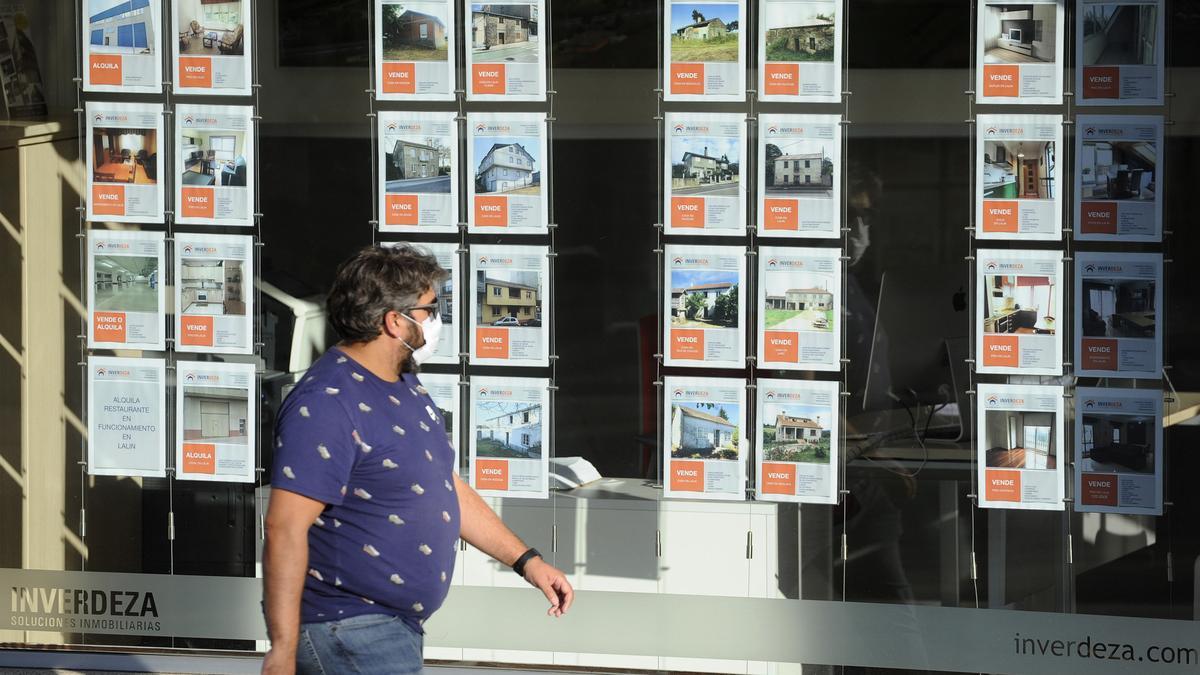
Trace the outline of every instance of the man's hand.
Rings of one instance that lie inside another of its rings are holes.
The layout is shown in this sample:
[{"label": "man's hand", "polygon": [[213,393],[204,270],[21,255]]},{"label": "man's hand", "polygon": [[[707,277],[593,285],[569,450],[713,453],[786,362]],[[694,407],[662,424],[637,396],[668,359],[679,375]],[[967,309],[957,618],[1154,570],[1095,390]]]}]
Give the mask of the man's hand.
[{"label": "man's hand", "polygon": [[547,563],[540,557],[534,557],[525,564],[525,579],[532,585],[542,591],[550,602],[550,607],[547,614],[553,617],[560,617],[567,612],[573,601],[573,589],[564,573]]},{"label": "man's hand", "polygon": [[263,661],[261,673],[264,675],[294,675],[295,671],[295,650],[288,651],[277,648],[273,646],[267,653]]}]

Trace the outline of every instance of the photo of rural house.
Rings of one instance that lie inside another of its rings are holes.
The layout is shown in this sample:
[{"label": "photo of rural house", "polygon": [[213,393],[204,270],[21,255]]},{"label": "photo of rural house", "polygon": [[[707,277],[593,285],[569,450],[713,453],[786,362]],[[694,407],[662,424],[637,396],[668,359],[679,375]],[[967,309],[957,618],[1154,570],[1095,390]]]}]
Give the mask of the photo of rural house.
[{"label": "photo of rural house", "polygon": [[180,139],[179,153],[184,162],[180,184],[190,186],[224,186],[247,187],[247,161],[244,155],[245,131],[198,131],[185,128]]},{"label": "photo of rural house", "polygon": [[766,143],[764,148],[765,192],[766,196],[778,196],[833,197],[834,164],[832,159],[826,151],[826,142],[813,139],[799,139],[788,141]]},{"label": "photo of rural house", "polygon": [[1083,34],[1082,65],[1151,65],[1155,64],[1157,31],[1157,6],[1152,4],[1127,4],[1113,3],[1083,5]]},{"label": "photo of rural house", "polygon": [[538,17],[536,4],[472,4],[471,22],[472,60],[476,63],[538,63]]},{"label": "photo of rural house", "polygon": [[797,405],[786,405],[770,402],[765,404],[761,415],[762,423],[762,459],[768,461],[796,462],[828,464],[830,459],[833,417],[830,410],[819,406]]},{"label": "photo of rural house", "polygon": [[89,16],[89,23],[87,31],[89,48],[92,53],[153,54],[156,38],[149,0],[88,0],[87,9]]},{"label": "photo of rural house", "polygon": [[1083,472],[1155,474],[1154,418],[1123,415],[1096,414],[1088,411],[1085,401],[1081,427],[1082,465],[1079,470]]},{"label": "photo of rural house", "polygon": [[175,0],[172,4],[178,27],[178,50],[180,55],[244,56],[244,0]]},{"label": "photo of rural house", "polygon": [[490,270],[477,272],[476,320],[479,326],[540,327],[542,318],[541,299],[541,281],[539,273],[531,271],[509,271]]},{"label": "photo of rural house", "polygon": [[93,170],[93,183],[127,183],[152,185],[157,184],[157,132],[153,129],[140,129],[95,127],[92,132]]},{"label": "photo of rural house", "polygon": [[768,2],[761,5],[764,9],[766,26],[766,61],[771,62],[833,62],[835,54],[835,22],[836,2]]},{"label": "photo of rural house", "polygon": [[481,400],[477,402],[474,416],[476,433],[476,453],[479,458],[540,459],[542,454],[542,408],[540,403],[515,402],[501,402]]},{"label": "photo of rural house", "polygon": [[985,416],[986,467],[991,468],[1028,469],[1045,469],[1052,470],[1057,468],[1057,452],[1054,429],[1056,422],[1054,413],[1045,412],[997,411],[987,410]]},{"label": "photo of rural house", "polygon": [[488,136],[479,136],[474,139],[474,155],[480,158],[475,174],[475,193],[502,193],[522,195],[539,195],[541,186],[537,142],[533,139],[522,139]]},{"label": "photo of rural house", "polygon": [[832,280],[822,275],[801,272],[797,273],[769,273],[764,275],[765,293],[765,306],[761,308],[765,328],[775,330],[811,331],[829,333],[833,331],[835,316],[835,299],[829,288]]},{"label": "photo of rural house", "polygon": [[1081,199],[1100,199],[1154,201],[1156,193],[1156,175],[1157,153],[1155,143],[1146,141],[1103,141],[1083,140],[1080,159],[1081,189]]},{"label": "photo of rural house", "polygon": [[1156,329],[1155,282],[1151,280],[1083,278],[1081,300],[1083,304],[1082,334],[1086,337],[1134,338],[1154,338]]},{"label": "photo of rural house", "polygon": [[672,63],[719,62],[737,63],[739,54],[739,32],[738,5],[734,3],[695,4],[689,3],[672,3],[670,22],[670,59]]},{"label": "photo of rural house", "polygon": [[985,299],[983,329],[986,334],[1055,334],[1056,318],[1045,315],[1053,306],[1054,282],[1048,277],[1038,276],[984,275]]},{"label": "photo of rural house", "polygon": [[183,437],[184,441],[241,445],[246,446],[249,442],[249,432],[247,428],[248,408],[247,392],[243,389],[219,387],[198,387],[185,384],[183,406]]},{"label": "photo of rural house", "polygon": [[674,402],[671,409],[671,456],[675,458],[685,458],[727,460],[737,460],[741,432],[737,425],[740,407],[736,404],[722,403]]},{"label": "photo of rural house", "polygon": [[1011,63],[1053,63],[1056,58],[1056,7],[1055,3],[1022,4],[988,1],[980,8],[982,23],[980,30],[980,38],[983,42],[984,64]]},{"label": "photo of rural house", "polygon": [[1056,173],[1055,143],[1051,141],[999,141],[987,140],[984,144],[984,155],[982,159],[984,199],[1051,199],[1055,197],[1054,184]]},{"label": "photo of rural house", "polygon": [[112,256],[96,255],[93,262],[94,310],[126,312],[157,312],[159,308],[158,287],[158,258],[153,256]]},{"label": "photo of rural house", "polygon": [[422,194],[440,193],[447,194],[451,192],[451,160],[454,152],[442,137],[428,136],[398,136],[385,133],[382,143],[385,148],[385,188],[387,193]]},{"label": "photo of rural house", "polygon": [[738,196],[740,187],[739,141],[735,138],[696,137],[677,136],[671,139],[672,172],[672,182],[671,195],[676,196]]},{"label": "photo of rural house", "polygon": [[382,7],[382,48],[384,61],[446,61],[448,57],[448,46],[445,22],[445,4],[415,2],[385,3]]},{"label": "photo of rural house", "polygon": [[711,270],[672,270],[671,275],[672,284],[670,313],[672,327],[727,328],[738,328],[738,304],[739,288],[737,271],[726,272]]}]

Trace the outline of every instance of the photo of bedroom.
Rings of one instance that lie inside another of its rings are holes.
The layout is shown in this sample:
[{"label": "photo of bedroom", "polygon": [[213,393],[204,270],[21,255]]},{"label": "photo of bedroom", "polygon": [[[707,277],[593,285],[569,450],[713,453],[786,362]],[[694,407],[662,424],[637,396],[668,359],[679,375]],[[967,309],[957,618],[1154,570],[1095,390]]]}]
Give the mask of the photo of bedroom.
[{"label": "photo of bedroom", "polygon": [[244,283],[242,262],[235,260],[182,260],[180,278],[175,281],[179,285],[180,303],[183,315],[232,316],[246,316],[246,307],[243,290]]},{"label": "photo of bedroom", "polygon": [[1056,319],[1046,313],[1053,311],[1055,287],[1053,278],[1038,276],[984,275],[986,303],[984,307],[983,328],[985,334],[1042,334],[1053,335],[1056,330]]},{"label": "photo of bedroom", "polygon": [[157,184],[157,131],[152,129],[94,127],[92,134],[93,156],[93,183]]},{"label": "photo of bedroom", "polygon": [[1056,17],[1057,9],[1055,3],[1021,4],[998,2],[985,2],[980,9],[982,22],[980,38],[982,42],[984,64],[1017,63],[1053,63],[1056,58]]},{"label": "photo of bedroom", "polygon": [[1150,4],[1112,4],[1082,4],[1083,39],[1082,52],[1082,65],[1154,65],[1157,47],[1157,6]]},{"label": "photo of bedroom", "polygon": [[153,256],[114,256],[96,255],[93,263],[94,305],[93,310],[124,312],[157,312],[159,308],[158,279],[158,258]]},{"label": "photo of bedroom", "polygon": [[985,429],[986,464],[987,468],[1053,470],[1057,468],[1057,448],[1055,442],[1055,414],[1050,412],[1001,411],[986,410],[984,419]]},{"label": "photo of bedroom", "polygon": [[1055,143],[1051,141],[1008,141],[986,140],[984,144],[983,169],[983,198],[988,199],[1052,199],[1056,196],[1054,186],[1056,163]]},{"label": "photo of bedroom", "polygon": [[244,155],[245,141],[245,132],[221,130],[206,131],[184,130],[180,138],[179,152],[184,164],[180,182],[186,186],[212,186],[245,187],[247,180],[247,161]]},{"label": "photo of bedroom", "polygon": [[178,54],[188,56],[244,56],[244,0],[176,0],[172,3],[179,32],[178,37]]},{"label": "photo of bedroom", "polygon": [[1155,474],[1155,466],[1154,429],[1155,419],[1150,417],[1098,414],[1087,411],[1085,401],[1081,427],[1081,446],[1082,462],[1079,470],[1083,472]]},{"label": "photo of bedroom", "polygon": [[183,391],[182,433],[185,442],[195,442],[229,444],[247,446],[249,442],[247,390],[238,388],[226,387],[198,387],[184,384]]},{"label": "photo of bedroom", "polygon": [[674,402],[671,408],[671,457],[676,458],[685,458],[723,460],[737,460],[740,435],[737,421],[739,417],[739,405],[726,403],[690,402]]},{"label": "photo of bedroom", "polygon": [[1154,338],[1156,329],[1155,282],[1150,280],[1083,278],[1082,283],[1082,332],[1084,337],[1135,338]]},{"label": "photo of bedroom", "polygon": [[1081,199],[1097,199],[1154,201],[1156,193],[1156,176],[1157,152],[1156,143],[1148,141],[1106,141],[1084,140],[1081,146],[1080,165]]}]

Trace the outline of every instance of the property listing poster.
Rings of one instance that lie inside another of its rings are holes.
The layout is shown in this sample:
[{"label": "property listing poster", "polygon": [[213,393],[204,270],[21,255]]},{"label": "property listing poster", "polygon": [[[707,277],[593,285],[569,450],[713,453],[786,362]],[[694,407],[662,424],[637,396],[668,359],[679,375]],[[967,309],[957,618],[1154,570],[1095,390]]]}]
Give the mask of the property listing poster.
[{"label": "property listing poster", "polygon": [[458,245],[453,243],[409,242],[407,245],[427,252],[435,257],[439,265],[448,272],[448,276],[436,290],[440,318],[443,325],[437,350],[427,363],[434,364],[458,364],[460,360],[459,355],[459,331],[455,309],[455,287],[460,277],[460,270]]},{"label": "property listing poster", "polygon": [[1063,341],[1058,321],[1062,316],[1062,302],[1064,277],[1062,251],[996,250],[979,249],[976,254],[977,306],[979,310],[975,349],[977,371],[983,373],[1041,375],[1060,375],[1063,367]]},{"label": "property listing poster", "polygon": [[162,279],[165,262],[165,234],[160,232],[116,231],[92,229],[88,232],[88,266],[90,278],[87,302],[89,316],[88,347],[92,349],[141,349],[162,351],[165,347],[165,289]]},{"label": "property listing poster", "polygon": [[1064,442],[1064,402],[1062,386],[981,384],[976,386],[980,403],[977,422],[980,435],[978,453],[979,506],[987,508],[1040,510],[1063,510],[1065,473],[1061,455]]},{"label": "property listing poster", "polygon": [[435,101],[455,100],[455,32],[457,3],[446,0],[418,0],[413,2],[386,0],[374,0],[375,95],[378,100]]},{"label": "property listing poster", "polygon": [[1165,9],[1163,0],[1078,0],[1075,12],[1077,103],[1081,105],[1162,105],[1164,98],[1164,73]]},{"label": "property listing poster", "polygon": [[460,418],[459,414],[461,394],[459,376],[454,374],[420,373],[419,378],[422,385],[437,407],[444,425],[444,429],[448,439],[455,452],[457,457],[461,457]]},{"label": "property listing poster", "polygon": [[254,191],[255,180],[253,110],[252,106],[212,106],[179,104],[175,114],[176,182],[175,195],[175,221],[181,224],[199,224],[249,226],[254,224]]},{"label": "property listing poster", "polygon": [[88,473],[92,475],[107,475],[157,477],[165,477],[166,419],[166,372],[164,359],[115,358],[94,356],[88,359]]},{"label": "property listing poster", "polygon": [[842,23],[841,0],[763,0],[759,5],[758,61],[760,65],[759,98],[764,101],[837,103],[842,99]]},{"label": "property listing poster", "polygon": [[1062,212],[1060,205],[1061,169],[1057,160],[1063,156],[1062,115],[978,115],[976,142],[976,237],[980,239],[1057,240],[1061,238]]},{"label": "property listing poster", "polygon": [[466,72],[468,100],[489,101],[543,101],[546,96],[546,45],[541,41],[550,18],[545,15],[544,1],[507,4],[467,3],[471,19],[467,25]]},{"label": "property listing poster", "polygon": [[467,148],[467,164],[474,172],[469,179],[468,202],[468,230],[474,233],[506,232],[514,234],[545,234],[548,229],[548,210],[544,182],[547,153],[546,118],[545,113],[471,113],[466,116],[471,136]]},{"label": "property listing poster", "polygon": [[838,437],[839,406],[839,385],[837,381],[758,379],[756,445],[758,449],[757,496],[761,500],[809,503],[836,504],[839,500],[838,469],[840,462],[840,449]]},{"label": "property listing poster", "polygon": [[745,69],[746,47],[744,42],[745,8],[743,1],[699,0],[669,0],[664,4],[666,33],[663,37],[664,90],[664,101],[743,101],[745,97]]},{"label": "property listing poster", "polygon": [[176,364],[176,436],[175,477],[182,480],[237,482],[253,482],[255,478],[256,419],[257,399],[255,365],[242,363],[201,362],[178,360]]},{"label": "property listing poster", "polygon": [[213,2],[209,0],[171,0],[172,32],[172,51],[174,68],[173,93],[190,95],[250,95],[252,80],[251,62],[252,48],[252,0],[230,0],[223,2]]},{"label": "property listing poster", "polygon": [[1076,240],[1099,241],[1155,242],[1161,241],[1163,201],[1159,194],[1164,149],[1164,120],[1162,116],[1081,116],[1077,117],[1075,188]]},{"label": "property listing poster", "polygon": [[841,291],[841,248],[801,248],[764,246],[759,248],[758,315],[758,367],[775,369],[835,371],[841,369],[842,296]]},{"label": "property listing poster", "polygon": [[83,90],[97,92],[136,93],[160,93],[162,89],[162,17],[160,0],[83,0],[84,18],[82,22],[83,73]]},{"label": "property listing poster", "polygon": [[551,305],[548,296],[549,267],[546,247],[530,246],[479,246],[471,246],[470,280],[471,316],[470,363],[481,365],[548,366],[549,343],[547,327],[550,321]]},{"label": "property listing poster", "polygon": [[1031,0],[1018,4],[1002,0],[982,0],[978,6],[976,38],[976,100],[980,103],[1023,104],[1061,104],[1063,87],[1065,2],[1061,0]]},{"label": "property listing poster", "polygon": [[764,114],[759,117],[758,154],[759,217],[758,228],[760,235],[774,237],[840,238],[841,173],[842,169],[840,115],[782,115]]},{"label": "property listing poster", "polygon": [[379,230],[385,232],[457,232],[459,223],[457,166],[458,128],[453,112],[387,112],[378,113],[379,134],[378,175],[382,184],[379,190]]},{"label": "property listing poster", "polygon": [[118,103],[89,101],[85,103],[86,126],[85,153],[87,165],[87,220],[134,223],[163,223],[164,195],[160,178],[163,164],[160,153],[164,130],[162,103]]},{"label": "property listing poster", "polygon": [[666,258],[663,302],[664,334],[668,337],[664,364],[676,366],[740,368],[744,366],[745,347],[744,342],[745,312],[743,289],[746,276],[745,250],[739,247],[666,245],[664,254]]},{"label": "property listing poster", "polygon": [[175,350],[182,352],[249,354],[253,352],[253,238],[247,235],[208,235],[176,233],[174,246],[175,256],[174,296],[175,318]]},{"label": "property listing poster", "polygon": [[666,113],[666,159],[664,170],[664,193],[668,198],[664,225],[666,233],[683,234],[739,236],[745,233],[745,191],[740,172],[746,165],[746,133],[743,115],[736,113]]},{"label": "property listing poster", "polygon": [[484,496],[526,498],[547,498],[549,489],[549,436],[544,426],[549,420],[549,380],[544,378],[504,377],[473,377],[470,387],[471,424],[473,428],[469,452],[469,473],[471,486]]},{"label": "property listing poster", "polygon": [[1162,334],[1157,325],[1157,316],[1162,307],[1163,255],[1159,253],[1101,253],[1076,251],[1075,274],[1076,321],[1075,371],[1078,376],[1159,379],[1162,375]]},{"label": "property listing poster", "polygon": [[745,381],[731,378],[668,377],[664,377],[664,390],[667,394],[663,425],[665,435],[663,465],[665,469],[664,496],[716,500],[744,500],[745,496],[748,451],[745,438],[746,410]]},{"label": "property listing poster", "polygon": [[1163,439],[1162,411],[1163,395],[1162,390],[1108,388],[1077,388],[1075,398],[1075,511],[1162,515]]}]

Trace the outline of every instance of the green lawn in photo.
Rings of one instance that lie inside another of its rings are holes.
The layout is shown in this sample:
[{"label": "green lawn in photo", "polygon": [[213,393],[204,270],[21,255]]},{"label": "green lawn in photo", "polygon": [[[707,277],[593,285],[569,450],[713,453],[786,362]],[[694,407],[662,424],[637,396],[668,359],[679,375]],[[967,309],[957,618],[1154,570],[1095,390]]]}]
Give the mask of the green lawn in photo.
[{"label": "green lawn in photo", "polygon": [[787,38],[779,38],[768,43],[766,51],[766,61],[771,62],[796,62],[800,61],[815,62],[832,62],[834,58],[834,51],[832,47],[822,49],[812,53],[793,50],[787,47]]},{"label": "green lawn in photo", "polygon": [[520,451],[496,439],[486,438],[481,438],[477,440],[477,455],[481,457],[498,458],[510,458],[523,459],[536,458],[540,456],[540,446],[532,446],[526,451]]},{"label": "green lawn in photo", "polygon": [[802,311],[793,310],[767,309],[764,321],[765,327],[769,328],[800,315]]},{"label": "green lawn in photo", "polygon": [[738,35],[728,35],[708,40],[685,40],[673,34],[671,40],[671,60],[676,63],[695,62],[736,62],[738,58]]},{"label": "green lawn in photo", "polygon": [[829,439],[824,438],[814,445],[792,442],[775,443],[774,441],[768,442],[764,433],[763,450],[763,460],[768,461],[795,462],[822,464],[828,464],[830,460],[830,446]]},{"label": "green lawn in photo", "polygon": [[384,47],[383,61],[448,61],[448,50],[446,46],[435,49],[416,46],[405,45],[394,47]]}]

